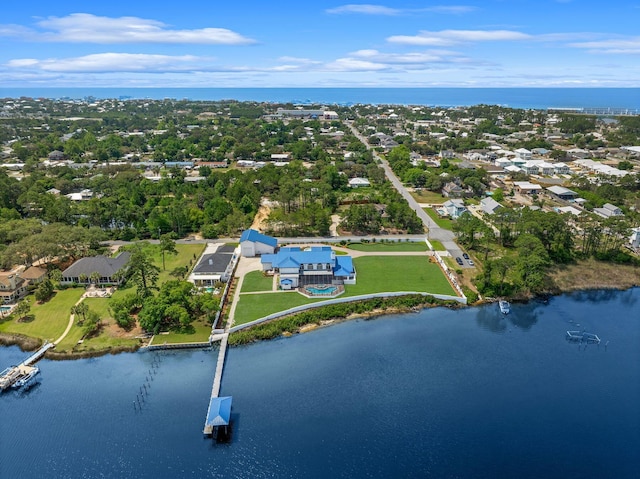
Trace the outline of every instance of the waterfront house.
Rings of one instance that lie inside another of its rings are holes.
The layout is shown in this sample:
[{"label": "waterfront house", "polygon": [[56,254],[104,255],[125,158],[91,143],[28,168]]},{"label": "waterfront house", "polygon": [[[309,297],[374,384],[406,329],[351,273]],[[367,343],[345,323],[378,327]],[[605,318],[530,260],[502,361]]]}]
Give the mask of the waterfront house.
[{"label": "waterfront house", "polygon": [[281,247],[276,254],[268,254],[262,255],[261,260],[263,271],[271,271],[280,275],[279,284],[282,289],[291,289],[309,285],[325,285],[356,284],[356,274],[351,257],[346,255],[337,256],[329,246],[315,246],[303,249],[299,247]]},{"label": "waterfront house", "polygon": [[26,295],[27,291],[28,281],[20,277],[17,270],[13,270],[8,272],[0,272],[0,300],[2,304],[12,304],[17,302],[21,298]]},{"label": "waterfront house", "polygon": [[232,275],[237,257],[237,248],[232,245],[219,245],[213,252],[208,248],[198,262],[189,276],[188,280],[199,287],[213,287],[217,281],[227,282]]},{"label": "waterfront house", "polygon": [[277,239],[263,234],[253,229],[248,229],[243,232],[240,238],[241,255],[245,257],[253,257],[264,254],[273,254],[277,246]]},{"label": "waterfront house", "polygon": [[121,252],[115,257],[99,256],[87,257],[79,259],[68,268],[62,272],[61,284],[90,284],[96,282],[91,278],[95,273],[100,277],[96,284],[120,284],[124,279],[121,274],[126,270],[126,266],[132,253],[126,252]]}]

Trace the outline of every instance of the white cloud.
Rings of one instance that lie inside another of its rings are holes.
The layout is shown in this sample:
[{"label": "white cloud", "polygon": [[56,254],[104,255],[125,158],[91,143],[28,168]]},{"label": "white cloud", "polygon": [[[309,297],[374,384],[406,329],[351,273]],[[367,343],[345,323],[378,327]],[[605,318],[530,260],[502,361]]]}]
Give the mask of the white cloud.
[{"label": "white cloud", "polygon": [[136,17],[124,17],[112,18],[83,13],[77,13],[62,17],[51,17],[37,22],[38,30],[32,30],[13,25],[0,26],[0,36],[16,36],[32,40],[55,42],[115,44],[125,43],[208,44],[238,45],[255,43],[255,41],[230,30],[222,28],[208,28],[184,30],[172,29],[162,22]]},{"label": "white cloud", "polygon": [[352,58],[340,58],[332,62],[326,64],[323,69],[330,71],[350,72],[365,71],[379,71],[389,69],[388,65],[369,61]]},{"label": "white cloud", "polygon": [[123,53],[102,53],[63,59],[52,58],[43,60],[29,59],[15,59],[8,62],[6,66],[13,69],[24,69],[54,72],[97,72],[101,73],[112,72],[142,72],[189,71],[207,69],[203,65],[211,60],[190,55],[177,56]]},{"label": "white cloud", "polygon": [[437,32],[431,31],[422,31],[417,35],[413,36],[399,35],[388,37],[387,41],[391,43],[428,46],[446,46],[470,42],[501,41],[511,41],[532,39],[532,36],[521,32],[508,30],[445,30]]},{"label": "white cloud", "polygon": [[617,38],[598,41],[578,42],[569,44],[571,47],[586,49],[591,53],[610,54],[636,54],[640,53],[640,37],[628,37],[624,38]]},{"label": "white cloud", "polygon": [[423,52],[407,53],[382,53],[376,50],[361,50],[351,53],[351,57],[361,58],[365,58],[369,61],[373,61],[379,63],[398,65],[423,65],[435,63],[465,63],[470,61],[468,58],[462,57],[459,53],[445,50],[431,50]]},{"label": "white cloud", "polygon": [[353,13],[373,15],[397,15],[401,13],[401,10],[394,8],[387,7],[379,5],[365,4],[348,4],[326,10],[326,13],[335,14]]},{"label": "white cloud", "polygon": [[462,14],[474,11],[477,7],[460,5],[444,6],[436,6],[421,8],[394,8],[381,5],[365,4],[348,4],[326,10],[326,13],[333,14],[354,14],[377,15],[393,16],[406,14],[429,13],[452,14]]}]

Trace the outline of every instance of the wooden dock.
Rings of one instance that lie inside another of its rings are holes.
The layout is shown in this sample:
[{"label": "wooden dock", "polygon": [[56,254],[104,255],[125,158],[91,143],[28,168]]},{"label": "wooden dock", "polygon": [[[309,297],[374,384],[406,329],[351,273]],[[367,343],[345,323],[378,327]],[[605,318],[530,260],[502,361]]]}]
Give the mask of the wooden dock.
[{"label": "wooden dock", "polygon": [[[225,333],[221,335],[220,345],[213,384],[211,394],[211,399],[219,397],[224,366],[228,341],[228,337],[229,333]],[[213,432],[214,426],[210,424],[209,420],[211,412],[211,401],[210,401],[204,428],[203,433],[210,436]]]}]

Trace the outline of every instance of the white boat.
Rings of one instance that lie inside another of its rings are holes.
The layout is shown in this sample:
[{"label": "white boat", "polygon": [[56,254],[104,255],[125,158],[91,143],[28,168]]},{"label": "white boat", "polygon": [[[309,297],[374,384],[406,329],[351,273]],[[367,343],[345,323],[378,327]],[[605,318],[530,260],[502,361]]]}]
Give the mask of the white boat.
[{"label": "white boat", "polygon": [[18,379],[12,386],[13,388],[18,389],[26,386],[30,386],[33,382],[34,383],[39,372],[39,368],[34,366],[29,372]]},{"label": "white boat", "polygon": [[510,304],[508,301],[504,300],[499,300],[499,306],[501,313],[505,314],[509,314],[510,310]]}]

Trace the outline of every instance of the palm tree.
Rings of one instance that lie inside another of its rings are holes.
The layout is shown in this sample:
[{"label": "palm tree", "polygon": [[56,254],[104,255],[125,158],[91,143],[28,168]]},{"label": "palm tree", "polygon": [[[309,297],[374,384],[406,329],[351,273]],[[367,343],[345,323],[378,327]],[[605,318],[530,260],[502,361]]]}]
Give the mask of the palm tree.
[{"label": "palm tree", "polygon": [[74,315],[78,315],[83,317],[82,321],[79,321],[79,324],[82,324],[86,319],[87,312],[89,311],[89,308],[87,304],[83,302],[81,302],[71,307],[71,314]]},{"label": "palm tree", "polygon": [[90,280],[97,285],[100,281],[101,276],[99,272],[95,271],[90,274]]},{"label": "palm tree", "polygon": [[78,278],[80,283],[83,284],[87,283],[88,277],[88,275],[84,273],[81,273]]}]

